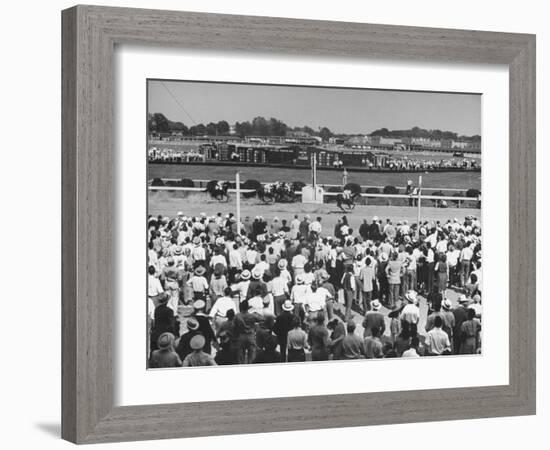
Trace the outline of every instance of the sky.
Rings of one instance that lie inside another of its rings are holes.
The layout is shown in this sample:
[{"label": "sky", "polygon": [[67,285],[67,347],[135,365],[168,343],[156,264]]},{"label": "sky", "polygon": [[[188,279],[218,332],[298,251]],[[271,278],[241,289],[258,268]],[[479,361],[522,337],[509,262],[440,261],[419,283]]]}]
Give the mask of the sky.
[{"label": "sky", "polygon": [[291,127],[307,125],[314,129],[327,126],[333,133],[365,134],[384,127],[391,130],[408,129],[417,126],[421,128],[455,132],[461,135],[481,135],[481,94],[468,94],[335,88],[195,82],[148,80],[148,113],[163,113],[169,120],[182,122],[189,127],[196,124],[225,120],[230,123],[249,121],[258,116],[279,119]]}]

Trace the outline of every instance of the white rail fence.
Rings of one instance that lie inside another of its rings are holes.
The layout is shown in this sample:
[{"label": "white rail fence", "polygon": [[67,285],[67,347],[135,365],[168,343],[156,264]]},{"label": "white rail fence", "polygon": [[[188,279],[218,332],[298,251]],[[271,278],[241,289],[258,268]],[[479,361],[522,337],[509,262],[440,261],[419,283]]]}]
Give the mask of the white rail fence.
[{"label": "white rail fence", "polygon": [[[474,197],[443,196],[425,195],[421,193],[420,198],[422,200],[441,200],[459,202],[475,202],[480,201]],[[195,187],[158,186],[148,186],[149,191],[167,191],[200,192],[205,192],[205,188]],[[404,199],[410,199],[417,200],[419,197],[418,195],[398,194],[387,194],[365,193],[361,193],[360,197],[371,198]],[[257,192],[253,189],[239,189],[240,194],[249,193]],[[324,192],[323,196],[336,196],[341,193],[333,192]],[[228,193],[236,193],[238,189],[228,189]],[[302,191],[295,191],[294,195],[301,195]]]},{"label": "white rail fence", "polygon": [[[464,192],[469,189],[449,188],[423,187],[422,190],[439,191],[437,190],[452,192]],[[210,180],[196,179],[192,180],[195,184],[199,184],[199,189],[207,184]],[[341,184],[316,183],[323,188],[337,187],[341,188]],[[377,188],[382,190],[385,186],[373,185],[360,185],[362,189],[371,188]],[[162,178],[163,181],[167,181],[172,182],[181,181],[181,178]],[[394,186],[398,189],[406,189],[406,186]],[[273,182],[262,182],[262,184],[267,184]],[[153,180],[149,180],[149,185],[150,185]],[[471,200],[473,198],[468,198]]]}]

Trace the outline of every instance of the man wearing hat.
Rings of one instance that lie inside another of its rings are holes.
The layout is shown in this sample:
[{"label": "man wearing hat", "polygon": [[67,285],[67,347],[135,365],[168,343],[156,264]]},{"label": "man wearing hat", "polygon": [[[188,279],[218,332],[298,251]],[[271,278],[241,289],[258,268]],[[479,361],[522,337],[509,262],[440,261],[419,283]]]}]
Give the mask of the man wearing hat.
[{"label": "man wearing hat", "polygon": [[153,325],[151,331],[150,349],[153,350],[157,349],[157,343],[159,338],[163,333],[167,332],[173,335],[179,335],[179,325],[172,309],[167,305],[170,297],[167,293],[162,293],[158,299],[158,306],[154,309]]},{"label": "man wearing hat", "polygon": [[150,358],[149,365],[150,368],[161,368],[180,367],[182,366],[182,362],[178,355],[174,350],[174,335],[167,332],[160,335],[157,342],[158,349],[153,351]]},{"label": "man wearing hat", "polygon": [[207,281],[204,275],[206,273],[206,269],[202,266],[197,266],[194,271],[194,275],[187,281],[187,285],[191,286],[193,290],[193,295],[195,300],[206,300],[206,293],[208,292],[209,286]]},{"label": "man wearing hat", "polygon": [[199,236],[195,236],[193,240],[194,246],[191,251],[191,254],[195,267],[200,265],[205,267],[206,263],[206,252],[203,246],[202,247],[202,242]]},{"label": "man wearing hat", "polygon": [[377,327],[381,332],[381,334],[384,334],[386,328],[384,315],[380,311],[382,305],[378,299],[374,299],[370,304],[370,309],[366,313],[362,325],[364,330],[363,333],[364,338],[371,335],[373,327]]},{"label": "man wearing hat", "polygon": [[240,302],[246,300],[251,277],[251,273],[248,269],[244,269],[238,276],[240,280],[232,287],[234,292],[238,293]]},{"label": "man wearing hat", "polygon": [[214,270],[213,274],[210,280],[209,292],[211,301],[214,302],[219,298],[223,296],[225,290],[228,286],[226,277],[223,273],[223,269],[218,265]]},{"label": "man wearing hat", "polygon": [[271,292],[273,296],[274,308],[274,313],[277,317],[281,312],[283,303],[288,297],[290,293],[288,285],[288,281],[282,276],[281,271],[278,266],[275,270],[275,276],[271,282]]},{"label": "man wearing hat", "polygon": [[256,344],[256,327],[263,319],[261,315],[250,311],[248,300],[244,300],[239,306],[240,312],[235,316],[234,323],[234,331],[237,342],[237,355],[239,364],[248,364],[253,362],[255,358],[257,349]]},{"label": "man wearing hat", "polygon": [[359,277],[361,281],[362,287],[362,308],[364,313],[369,310],[372,299],[374,287],[375,279],[375,268],[371,258],[367,256],[365,259],[365,263],[360,270]]},{"label": "man wearing hat", "polygon": [[452,340],[453,333],[453,329],[455,324],[454,316],[450,310],[452,307],[450,300],[446,299],[441,303],[434,306],[434,312],[428,315],[426,322],[425,328],[426,332],[428,332],[435,327],[434,326],[435,317],[441,317],[442,321],[442,328],[448,335],[450,340]]},{"label": "man wearing hat", "polygon": [[418,305],[418,301],[416,291],[410,290],[405,293],[405,296],[404,296],[408,303],[404,307],[402,311],[400,316],[400,320],[407,322],[411,325],[411,329],[415,329],[420,319],[420,311]]},{"label": "man wearing hat", "polygon": [[249,299],[255,295],[259,289],[261,293],[259,294],[262,298],[266,296],[268,292],[267,291],[267,284],[262,280],[263,274],[262,270],[252,269],[252,279],[249,284],[247,293],[245,298]]},{"label": "man wearing hat", "polygon": [[186,356],[192,352],[190,345],[191,339],[196,335],[201,333],[199,330],[199,323],[195,317],[189,317],[186,322],[187,332],[181,335],[177,346],[175,350],[178,355],[183,362]]},{"label": "man wearing hat", "polygon": [[211,344],[217,345],[215,334],[210,323],[210,319],[208,315],[206,315],[204,311],[206,306],[205,300],[198,299],[193,304],[194,312],[193,316],[199,324],[198,331],[205,337],[204,352],[211,354]]},{"label": "man wearing hat", "polygon": [[287,345],[287,333],[293,329],[294,312],[294,306],[291,300],[286,299],[283,303],[281,309],[283,310],[277,316],[274,324],[273,331],[277,338],[281,355],[281,361],[286,361]]},{"label": "man wearing hat", "polygon": [[288,270],[287,268],[288,266],[288,260],[284,258],[282,258],[278,261],[277,266],[280,271],[281,275],[284,278],[288,284],[292,283],[292,276]]},{"label": "man wearing hat", "polygon": [[232,297],[232,291],[230,287],[226,287],[224,291],[224,295],[218,298],[212,307],[210,311],[209,315],[213,321],[216,329],[216,333],[218,333],[223,322],[226,320],[228,311],[231,310],[235,311],[235,303]]},{"label": "man wearing hat", "polygon": [[434,320],[434,328],[430,330],[427,334],[425,342],[426,347],[429,354],[433,356],[436,356],[452,352],[451,351],[451,346],[449,338],[447,334],[442,329],[443,323],[442,318],[438,316]]},{"label": "man wearing hat", "polygon": [[455,325],[453,331],[453,347],[454,354],[460,354],[461,338],[461,327],[463,323],[468,319],[468,305],[470,301],[464,294],[461,294],[458,299],[458,305],[452,310],[454,317],[455,321]]},{"label": "man wearing hat", "polygon": [[216,363],[210,354],[203,351],[205,344],[205,337],[199,334],[190,339],[190,346],[193,352],[187,355],[183,362],[183,367],[211,366],[217,365]]},{"label": "man wearing hat", "polygon": [[299,317],[303,324],[305,317],[305,312],[304,305],[306,301],[307,296],[311,293],[311,289],[309,285],[305,284],[303,275],[301,274],[296,276],[296,284],[292,288],[290,296],[291,301],[294,305],[294,311],[295,315]]},{"label": "man wearing hat", "polygon": [[382,251],[379,256],[379,260],[376,269],[376,276],[378,283],[378,299],[383,303],[388,301],[389,295],[389,284],[388,279],[386,274],[386,270],[388,262],[388,255]]}]

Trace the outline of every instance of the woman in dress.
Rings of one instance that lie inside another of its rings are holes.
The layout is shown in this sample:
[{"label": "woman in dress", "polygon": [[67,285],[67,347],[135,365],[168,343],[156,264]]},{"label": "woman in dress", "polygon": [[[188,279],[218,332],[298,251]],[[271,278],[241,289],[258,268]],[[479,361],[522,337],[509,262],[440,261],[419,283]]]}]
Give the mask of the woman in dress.
[{"label": "woman in dress", "polygon": [[447,288],[449,275],[449,270],[445,254],[441,254],[434,268],[436,275],[436,280],[437,292],[441,293],[444,298],[445,296],[445,292]]},{"label": "woman in dress", "polygon": [[464,321],[461,326],[461,339],[460,354],[476,354],[478,347],[478,341],[479,333],[481,329],[481,324],[480,320],[475,317],[476,313],[474,309],[468,308],[468,320]]}]

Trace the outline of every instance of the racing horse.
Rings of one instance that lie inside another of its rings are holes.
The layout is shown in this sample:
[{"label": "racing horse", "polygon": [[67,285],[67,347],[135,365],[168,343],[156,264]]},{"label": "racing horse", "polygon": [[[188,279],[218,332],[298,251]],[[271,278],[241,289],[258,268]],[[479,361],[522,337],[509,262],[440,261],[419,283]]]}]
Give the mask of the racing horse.
[{"label": "racing horse", "polygon": [[338,193],[336,197],[336,201],[337,205],[341,210],[345,212],[346,210],[344,207],[344,205],[348,207],[348,210],[353,210],[355,207],[355,199],[360,196],[359,192],[344,191],[343,193]]},{"label": "racing horse", "polygon": [[208,193],[212,198],[216,200],[221,201],[225,199],[226,203],[229,199],[228,190],[230,187],[230,183],[227,181],[212,180],[207,183],[206,188],[204,192]]},{"label": "racing horse", "polygon": [[268,183],[260,187],[257,191],[258,198],[264,203],[283,202],[291,202],[295,201],[295,197],[294,190],[295,188],[294,183],[278,182]]}]

